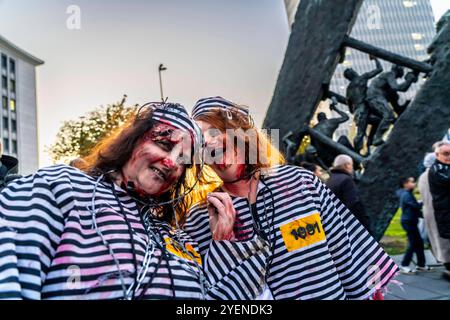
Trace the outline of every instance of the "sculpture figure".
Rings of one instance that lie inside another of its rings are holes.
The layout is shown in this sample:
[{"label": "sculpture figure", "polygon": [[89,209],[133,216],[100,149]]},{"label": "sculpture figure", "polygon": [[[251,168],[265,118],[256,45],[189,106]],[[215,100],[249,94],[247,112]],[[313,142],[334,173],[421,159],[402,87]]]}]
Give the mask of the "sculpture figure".
[{"label": "sculpture figure", "polygon": [[[418,75],[414,72],[410,72],[407,74],[403,83],[399,84],[396,80],[404,77],[404,69],[397,65],[393,65],[391,71],[383,73],[372,81],[367,91],[367,97],[366,99],[371,112],[382,118],[375,135],[373,145],[378,146],[384,143],[383,136],[385,132],[389,129],[390,125],[394,123],[396,119],[394,111],[399,115],[403,112],[407,105],[399,105],[398,100],[399,97],[397,92],[406,92],[412,84],[418,81]],[[389,106],[389,102],[393,107]]]},{"label": "sculpture figure", "polygon": [[[369,108],[366,102],[366,98],[368,83],[369,80],[380,74],[383,70],[380,61],[372,56],[370,56],[370,60],[375,60],[376,65],[376,69],[360,75],[353,69],[349,68],[344,71],[344,77],[351,82],[350,83],[347,88],[346,95],[350,112],[354,113],[354,118],[357,128],[357,133],[353,142],[354,150],[359,153],[363,146],[364,139],[369,121]],[[374,126],[372,122],[372,130]]]},{"label": "sculpture figure", "polygon": [[[344,112],[337,108],[337,100],[333,96],[330,106],[330,110],[335,111],[341,116],[337,118],[328,118],[324,112],[320,112],[317,116],[318,122],[313,128],[315,130],[321,133],[331,139],[333,138],[334,132],[338,129],[339,125],[349,120],[349,116]],[[319,155],[322,160],[326,165],[326,167],[330,167],[335,157],[335,156],[340,153],[336,150],[332,150],[326,145],[314,138],[311,138],[312,145],[317,149]],[[343,136],[339,138],[339,143],[349,146],[353,149],[347,137]]]}]

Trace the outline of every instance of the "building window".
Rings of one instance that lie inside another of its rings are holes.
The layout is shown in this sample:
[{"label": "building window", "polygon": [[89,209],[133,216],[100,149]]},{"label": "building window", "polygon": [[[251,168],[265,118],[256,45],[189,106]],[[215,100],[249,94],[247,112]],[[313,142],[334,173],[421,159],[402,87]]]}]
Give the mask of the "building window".
[{"label": "building window", "polygon": [[17,121],[15,119],[11,119],[11,128],[12,132],[17,133]]},{"label": "building window", "polygon": [[416,1],[407,0],[403,1],[403,3],[404,7],[409,8],[413,7],[417,5],[417,2]]},{"label": "building window", "polygon": [[9,130],[9,119],[7,117],[3,117],[3,129],[5,130]]},{"label": "building window", "polygon": [[7,67],[7,59],[6,55],[2,54],[1,57],[1,61],[2,69],[5,69],[6,71]]},{"label": "building window", "polygon": [[10,110],[13,112],[17,111],[16,110],[16,101],[14,99],[10,99]]},{"label": "building window", "polygon": [[15,74],[16,72],[16,64],[14,60],[10,58],[10,73]]},{"label": "building window", "polygon": [[10,80],[10,89],[12,93],[16,93],[16,84],[15,80]]},{"label": "building window", "polygon": [[2,87],[3,89],[7,89],[8,87],[7,78],[6,76],[2,76]]},{"label": "building window", "polygon": [[352,66],[352,61],[348,60],[345,60],[343,63],[343,64],[345,67],[349,67]]},{"label": "building window", "polygon": [[8,138],[4,138],[3,141],[3,151],[7,153],[9,153],[9,140]]},{"label": "building window", "polygon": [[425,47],[423,45],[419,44],[415,44],[414,47],[416,51],[420,51],[425,50]]},{"label": "building window", "polygon": [[411,35],[413,40],[422,40],[423,38],[423,34],[419,33],[412,33]]},{"label": "building window", "polygon": [[18,150],[17,145],[17,141],[13,140],[12,141],[12,153],[16,155],[17,155],[18,151],[17,148]]},{"label": "building window", "polygon": [[2,99],[2,107],[4,110],[8,110],[8,98],[5,96],[3,96]]}]

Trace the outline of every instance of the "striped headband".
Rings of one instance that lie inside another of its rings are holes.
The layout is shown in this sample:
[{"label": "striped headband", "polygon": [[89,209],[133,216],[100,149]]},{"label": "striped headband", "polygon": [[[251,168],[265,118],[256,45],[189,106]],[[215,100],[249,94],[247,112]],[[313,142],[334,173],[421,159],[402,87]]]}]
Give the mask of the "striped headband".
[{"label": "striped headband", "polygon": [[192,118],[196,119],[199,116],[215,110],[232,111],[238,112],[240,114],[250,119],[250,116],[248,108],[238,105],[234,103],[219,96],[211,97],[200,99],[195,105],[192,112]]},{"label": "striped headband", "polygon": [[153,109],[152,118],[153,120],[170,125],[181,130],[189,132],[189,133],[193,139],[195,146],[201,146],[203,138],[201,130],[194,120],[193,121],[186,110],[182,105],[174,103],[163,103],[159,102],[157,103],[148,103],[141,106],[141,109],[148,106]]}]

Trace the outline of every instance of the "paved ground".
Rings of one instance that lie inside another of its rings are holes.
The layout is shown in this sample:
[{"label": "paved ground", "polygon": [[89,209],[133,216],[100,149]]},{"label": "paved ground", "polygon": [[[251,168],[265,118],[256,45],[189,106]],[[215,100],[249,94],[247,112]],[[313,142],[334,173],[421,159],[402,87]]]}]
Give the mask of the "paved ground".
[{"label": "paved ground", "polygon": [[[396,279],[404,284],[400,287],[395,284],[390,284],[388,288],[388,293],[385,298],[387,300],[450,300],[450,282],[449,282],[442,278],[442,274],[444,267],[436,262],[430,251],[426,251],[427,264],[434,267],[434,271],[430,272],[422,272],[415,275],[408,275],[400,274]],[[392,257],[399,266],[400,264],[402,255]]]}]

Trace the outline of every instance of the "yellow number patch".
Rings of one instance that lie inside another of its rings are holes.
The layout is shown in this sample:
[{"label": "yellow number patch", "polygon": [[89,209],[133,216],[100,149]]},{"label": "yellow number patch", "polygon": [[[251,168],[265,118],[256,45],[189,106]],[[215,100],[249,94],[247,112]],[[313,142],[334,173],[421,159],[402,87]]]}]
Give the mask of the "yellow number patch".
[{"label": "yellow number patch", "polygon": [[316,213],[311,215],[304,218],[299,219],[286,224],[280,227],[280,230],[286,247],[289,252],[297,250],[304,247],[309,246],[320,241],[324,240],[326,238],[322,226],[319,213]]},{"label": "yellow number patch", "polygon": [[168,237],[164,238],[166,245],[166,249],[173,254],[183,259],[194,261],[201,265],[202,263],[200,254],[197,252],[195,250],[190,244],[186,244],[185,249],[187,252],[184,251],[182,246]]}]

